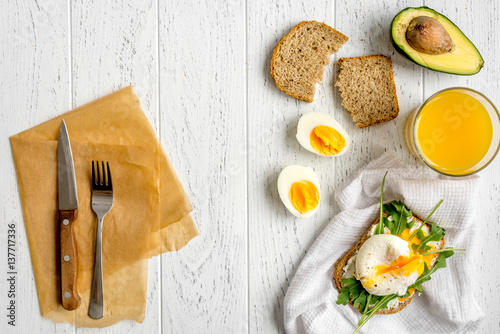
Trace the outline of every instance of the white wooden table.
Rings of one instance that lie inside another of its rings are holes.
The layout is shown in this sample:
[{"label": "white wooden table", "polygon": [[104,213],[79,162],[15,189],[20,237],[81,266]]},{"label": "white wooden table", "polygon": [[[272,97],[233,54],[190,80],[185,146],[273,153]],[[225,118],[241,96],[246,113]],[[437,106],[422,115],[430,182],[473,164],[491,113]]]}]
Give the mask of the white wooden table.
[{"label": "white wooden table", "polygon": [[[145,112],[164,144],[193,202],[195,218],[201,234],[183,250],[150,259],[147,312],[144,323],[124,322],[100,331],[111,333],[283,333],[283,299],[297,266],[314,240],[338,210],[334,197],[335,190],[354,172],[385,151],[392,151],[407,164],[417,163],[406,148],[403,138],[403,125],[407,115],[425,99],[438,90],[452,86],[466,86],[481,91],[499,106],[500,3],[496,1],[448,0],[444,1],[296,0],[171,0],[117,1],[79,0],[2,0],[0,15],[0,195],[0,333],[84,333],[97,331],[54,322],[41,318],[8,137],[76,107],[130,84],[134,86]],[[290,98],[276,88],[269,72],[272,51],[278,40],[301,20],[323,21],[351,38],[334,58],[382,53],[392,57],[401,115],[393,121],[359,131],[340,104],[340,97],[333,85],[336,79],[335,59],[328,67],[313,104]],[[485,59],[485,68],[474,77],[462,77],[424,70],[396,53],[389,40],[389,26],[394,15],[405,7],[425,5],[449,16],[476,45]],[[480,333],[500,333],[500,157],[482,173],[481,210],[477,218],[482,256],[471,270],[478,271],[478,284],[473,287],[486,315]],[[301,148],[294,137],[298,117],[307,111],[322,111],[332,114],[350,134],[353,142],[350,152],[338,159],[319,158]],[[288,164],[302,164],[315,167],[322,183],[323,204],[313,219],[295,219],[280,202],[275,185],[279,171]],[[16,288],[16,327],[8,326],[7,223],[16,225],[16,258],[18,269]]]}]

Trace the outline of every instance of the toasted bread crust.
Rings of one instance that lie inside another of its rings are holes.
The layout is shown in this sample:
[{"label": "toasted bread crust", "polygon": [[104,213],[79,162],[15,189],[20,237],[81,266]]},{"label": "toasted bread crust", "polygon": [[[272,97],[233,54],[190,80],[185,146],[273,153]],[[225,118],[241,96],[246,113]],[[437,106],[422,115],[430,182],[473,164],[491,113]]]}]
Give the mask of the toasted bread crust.
[{"label": "toasted bread crust", "polygon": [[[338,259],[334,265],[334,272],[333,279],[336,287],[340,294],[342,286],[341,280],[344,273],[343,269],[346,265],[348,261],[356,252],[368,238],[368,235],[373,225],[377,225],[380,219],[381,218],[377,218],[374,223],[370,225],[365,233],[356,243],[352,248],[345,253],[342,257]],[[413,293],[396,307],[391,309],[383,309],[379,310],[376,314],[392,314],[396,313],[400,311],[410,304],[415,294],[415,290]],[[441,250],[444,246],[444,238],[442,238],[437,248]],[[421,223],[424,223],[418,217],[413,216],[414,219]],[[426,223],[426,226],[431,227],[430,223]],[[350,302],[351,306],[353,304]]]},{"label": "toasted bread crust", "polygon": [[[281,90],[290,96],[311,103],[314,99],[314,94],[299,94],[284,86],[280,83],[279,76],[276,69],[278,61],[279,55],[285,42],[294,35],[295,32],[302,29],[304,26],[312,24],[317,25],[321,27],[326,30],[329,30],[343,40],[343,44],[348,41],[348,37],[334,29],[324,23],[315,21],[302,21],[293,27],[288,34],[284,35],[277,44],[274,49],[271,61],[270,71],[275,83],[277,88]],[[332,50],[331,54],[335,53],[337,50]]]}]

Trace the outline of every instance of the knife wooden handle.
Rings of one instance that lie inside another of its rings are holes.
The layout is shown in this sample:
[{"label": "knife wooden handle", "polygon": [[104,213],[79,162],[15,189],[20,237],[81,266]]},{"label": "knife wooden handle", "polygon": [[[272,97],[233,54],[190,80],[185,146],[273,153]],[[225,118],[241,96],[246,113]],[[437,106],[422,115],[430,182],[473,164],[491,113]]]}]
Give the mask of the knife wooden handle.
[{"label": "knife wooden handle", "polygon": [[60,241],[61,285],[61,297],[63,307],[68,310],[74,310],[78,308],[81,301],[77,291],[77,255],[75,241],[73,231],[73,224],[77,217],[77,210],[59,210],[60,234]]}]

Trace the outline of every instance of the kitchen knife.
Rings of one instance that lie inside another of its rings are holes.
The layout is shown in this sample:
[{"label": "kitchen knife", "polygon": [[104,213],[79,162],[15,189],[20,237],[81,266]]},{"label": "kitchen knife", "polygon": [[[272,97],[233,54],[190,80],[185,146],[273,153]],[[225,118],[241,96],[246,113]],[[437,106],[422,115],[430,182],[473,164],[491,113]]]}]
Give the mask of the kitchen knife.
[{"label": "kitchen knife", "polygon": [[77,218],[78,201],[75,174],[72,153],[68,134],[65,122],[63,119],[60,129],[58,145],[58,183],[59,205],[60,241],[61,296],[63,307],[68,310],[76,310],[80,304],[80,298],[77,291],[77,259],[76,248],[73,230],[73,225]]}]

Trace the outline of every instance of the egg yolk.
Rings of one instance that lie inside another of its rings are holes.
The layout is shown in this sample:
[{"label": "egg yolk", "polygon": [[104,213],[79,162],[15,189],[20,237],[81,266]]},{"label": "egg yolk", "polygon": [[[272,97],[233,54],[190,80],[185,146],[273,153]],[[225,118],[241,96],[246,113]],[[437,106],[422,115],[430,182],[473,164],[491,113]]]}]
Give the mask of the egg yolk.
[{"label": "egg yolk", "polygon": [[329,126],[324,125],[320,125],[313,129],[310,135],[310,142],[312,147],[321,155],[330,156],[338,154],[346,145],[345,138],[338,131],[333,128]]},{"label": "egg yolk", "polygon": [[404,276],[408,277],[413,273],[417,271],[420,276],[423,271],[423,257],[419,254],[414,253],[407,257],[400,256],[395,260],[388,266],[382,265],[376,266],[375,268],[377,275],[381,275],[390,272],[398,276]]},{"label": "egg yolk", "polygon": [[424,269],[423,263],[424,263],[422,256],[418,254],[412,253],[409,257],[400,256],[389,265],[382,264],[374,267],[375,273],[369,278],[362,282],[362,285],[367,289],[371,289],[382,280],[384,280],[383,275],[389,273],[393,276],[408,277],[417,272],[420,277]]},{"label": "egg yolk", "polygon": [[[427,265],[428,268],[430,268],[432,262],[437,255],[438,254],[431,254],[423,256],[423,260]],[[398,236],[402,238],[402,239],[408,241],[408,240],[411,235],[410,230],[411,229],[407,228]],[[415,236],[410,242],[413,244],[419,245],[422,241]],[[436,247],[432,244],[428,244],[431,248],[431,250],[435,250]],[[422,268],[420,269],[423,273],[424,267],[423,262],[421,265]],[[422,230],[423,236],[427,236],[426,232]],[[420,276],[421,272],[419,272]]]},{"label": "egg yolk", "polygon": [[289,197],[291,202],[294,207],[298,211],[303,214],[312,210],[318,206],[319,200],[319,193],[315,185],[311,181],[303,180],[293,183],[289,193]]},{"label": "egg yolk", "polygon": [[[407,228],[398,236],[401,238],[406,241],[408,241],[411,235],[410,230],[411,229]],[[412,242],[416,244],[420,244],[420,240],[415,236],[412,240]],[[425,236],[425,233],[426,232],[422,231],[424,234]]]}]

